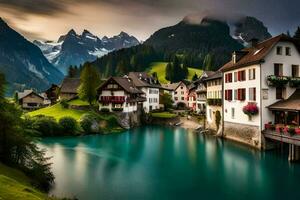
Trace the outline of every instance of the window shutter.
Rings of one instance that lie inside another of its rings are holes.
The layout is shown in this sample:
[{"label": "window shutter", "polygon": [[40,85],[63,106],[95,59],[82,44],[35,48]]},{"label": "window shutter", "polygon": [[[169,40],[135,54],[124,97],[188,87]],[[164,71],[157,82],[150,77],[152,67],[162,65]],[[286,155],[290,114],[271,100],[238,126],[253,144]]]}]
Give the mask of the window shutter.
[{"label": "window shutter", "polygon": [[238,81],[240,81],[240,71],[238,71]]},{"label": "window shutter", "polygon": [[225,90],[225,100],[228,100],[228,92],[227,94],[228,90]]},{"label": "window shutter", "polygon": [[256,88],[253,88],[253,100],[256,101]]}]

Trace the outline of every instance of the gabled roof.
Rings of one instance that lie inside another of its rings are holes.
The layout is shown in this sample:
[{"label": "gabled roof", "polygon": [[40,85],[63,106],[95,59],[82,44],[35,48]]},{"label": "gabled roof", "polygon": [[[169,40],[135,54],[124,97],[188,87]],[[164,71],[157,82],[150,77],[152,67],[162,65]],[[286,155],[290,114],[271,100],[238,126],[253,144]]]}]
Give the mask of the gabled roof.
[{"label": "gabled roof", "polygon": [[110,77],[109,79],[102,84],[101,85],[98,89],[98,90],[102,90],[101,89],[112,81],[116,83],[121,87],[127,92],[133,94],[141,94],[145,93],[143,92],[136,87],[133,82],[130,78],[122,77]]},{"label": "gabled roof", "polygon": [[186,85],[185,84],[185,83],[181,81],[176,83],[162,84],[162,88],[168,90],[175,90],[182,84]]},{"label": "gabled roof", "polygon": [[223,72],[227,71],[250,65],[257,64],[264,62],[264,59],[276,44],[280,41],[284,41],[293,42],[296,46],[299,51],[299,41],[296,40],[290,37],[283,34],[277,36],[264,41],[260,43],[259,43],[253,47],[242,49],[240,53],[242,53],[241,58],[239,58],[234,64],[233,60],[230,61],[223,66],[220,70]]},{"label": "gabled roof", "polygon": [[76,94],[78,93],[77,90],[80,85],[80,79],[78,78],[65,78],[62,83],[61,86],[60,92],[63,93],[69,93]]},{"label": "gabled roof", "polygon": [[276,110],[293,111],[300,111],[300,89],[297,89],[288,99],[279,101],[267,107],[271,110]]},{"label": "gabled roof", "polygon": [[153,87],[160,88],[161,86],[158,81],[159,80],[155,80],[152,76],[149,75],[145,72],[130,72],[128,75],[128,76],[133,82],[136,87]]},{"label": "gabled roof", "polygon": [[18,97],[19,101],[20,100],[28,96],[28,95],[32,94],[37,95],[35,96],[42,98],[40,99],[44,99],[44,97],[37,93],[32,90],[24,90],[23,92],[19,92],[17,93]]},{"label": "gabled roof", "polygon": [[218,72],[215,72],[203,80],[206,81],[218,79],[221,79],[222,77],[222,72],[220,71],[216,71]]}]

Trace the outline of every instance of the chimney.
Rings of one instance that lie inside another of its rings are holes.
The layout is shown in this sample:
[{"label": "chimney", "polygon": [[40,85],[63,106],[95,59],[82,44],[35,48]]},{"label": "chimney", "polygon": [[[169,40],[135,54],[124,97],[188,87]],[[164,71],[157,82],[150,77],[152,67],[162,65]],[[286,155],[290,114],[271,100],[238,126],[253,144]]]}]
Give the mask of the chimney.
[{"label": "chimney", "polygon": [[245,51],[234,51],[232,54],[232,60],[234,64],[236,63],[244,56],[249,52]]},{"label": "chimney", "polygon": [[252,38],[250,41],[251,48],[252,47],[256,47],[259,41],[257,38]]}]

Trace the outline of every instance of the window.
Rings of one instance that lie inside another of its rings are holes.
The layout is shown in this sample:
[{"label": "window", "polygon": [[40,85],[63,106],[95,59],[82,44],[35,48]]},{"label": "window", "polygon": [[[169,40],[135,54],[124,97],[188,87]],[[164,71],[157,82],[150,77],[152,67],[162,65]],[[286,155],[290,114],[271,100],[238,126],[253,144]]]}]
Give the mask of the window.
[{"label": "window", "polygon": [[283,76],[283,64],[279,64],[277,63],[275,64],[274,65],[274,75],[277,76]]},{"label": "window", "polygon": [[238,100],[238,90],[236,88],[234,91],[234,100]]},{"label": "window", "polygon": [[244,70],[242,71],[238,71],[238,81],[245,81],[246,79],[246,71]]},{"label": "window", "polygon": [[225,75],[225,81],[226,83],[231,82],[232,82],[232,73],[228,73],[226,74]]},{"label": "window", "polygon": [[238,72],[234,72],[234,82],[237,82],[238,80]]},{"label": "window", "polygon": [[299,77],[299,65],[292,65],[292,77],[295,77],[293,78],[298,77]]},{"label": "window", "polygon": [[212,119],[212,109],[209,109],[209,119]]},{"label": "window", "polygon": [[235,117],[235,108],[231,108],[231,118],[234,119]]},{"label": "window", "polygon": [[183,89],[183,86],[181,86],[181,89]]},{"label": "window", "polygon": [[238,100],[243,101],[246,99],[246,89],[244,88],[240,89],[238,89]]},{"label": "window", "polygon": [[175,101],[178,101],[178,97],[175,97]]},{"label": "window", "polygon": [[181,100],[184,100],[184,97],[181,97]]},{"label": "window", "polygon": [[184,95],[184,91],[181,91],[181,95]]},{"label": "window", "polygon": [[225,100],[231,101],[232,99],[232,90],[225,90]]},{"label": "window", "polygon": [[256,101],[256,88],[249,88],[249,101]]},{"label": "window", "polygon": [[284,48],[286,49],[286,56],[291,56],[291,48],[289,47]]},{"label": "window", "polygon": [[278,55],[282,55],[282,47],[281,46],[277,46],[276,51],[277,56]]},{"label": "window", "polygon": [[255,78],[255,68],[251,69],[249,69],[249,80],[254,80]]},{"label": "window", "polygon": [[177,90],[176,92],[175,90],[175,94],[178,94]]},{"label": "window", "polygon": [[276,90],[276,99],[284,99],[285,93],[285,88],[279,87],[277,87]]}]

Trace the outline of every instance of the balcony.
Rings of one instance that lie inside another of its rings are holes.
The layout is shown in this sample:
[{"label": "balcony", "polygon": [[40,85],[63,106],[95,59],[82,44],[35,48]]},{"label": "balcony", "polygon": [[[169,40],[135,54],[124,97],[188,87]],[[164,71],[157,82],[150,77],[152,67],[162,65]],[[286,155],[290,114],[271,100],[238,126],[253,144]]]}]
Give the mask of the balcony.
[{"label": "balcony", "polygon": [[200,86],[196,89],[196,93],[206,93],[207,89],[205,86]]},{"label": "balcony", "polygon": [[291,87],[298,88],[300,87],[300,77],[294,77],[290,78],[289,82],[289,86]]},{"label": "balcony", "polygon": [[124,103],[125,101],[125,96],[101,96],[100,98],[100,102],[107,103]]},{"label": "balcony", "polygon": [[290,77],[284,76],[269,75],[267,78],[267,80],[268,86],[275,87],[282,87],[286,85],[290,80]]},{"label": "balcony", "polygon": [[222,99],[207,99],[207,104],[211,106],[221,106],[222,104]]}]

